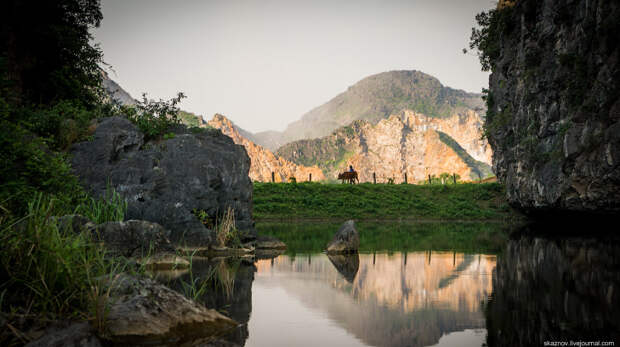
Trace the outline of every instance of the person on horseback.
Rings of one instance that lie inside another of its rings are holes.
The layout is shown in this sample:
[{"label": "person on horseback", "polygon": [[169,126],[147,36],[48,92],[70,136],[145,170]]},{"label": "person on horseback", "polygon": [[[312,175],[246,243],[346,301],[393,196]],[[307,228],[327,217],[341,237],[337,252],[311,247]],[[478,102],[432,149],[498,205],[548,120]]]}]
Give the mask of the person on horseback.
[{"label": "person on horseback", "polygon": [[355,172],[355,171],[352,166],[351,164],[349,167],[349,172]]}]

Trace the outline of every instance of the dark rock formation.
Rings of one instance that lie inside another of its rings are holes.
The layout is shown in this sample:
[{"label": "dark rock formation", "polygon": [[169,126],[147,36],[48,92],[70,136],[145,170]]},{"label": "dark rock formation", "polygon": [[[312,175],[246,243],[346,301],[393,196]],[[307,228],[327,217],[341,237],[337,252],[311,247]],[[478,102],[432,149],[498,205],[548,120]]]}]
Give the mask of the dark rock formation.
[{"label": "dark rock formation", "polygon": [[616,1],[596,0],[521,0],[501,3],[492,16],[487,52],[492,72],[489,82],[488,110],[486,127],[494,154],[493,167],[500,181],[506,183],[508,199],[512,204],[532,213],[542,213],[566,211],[593,213],[620,213],[620,44],[620,3]]},{"label": "dark rock formation", "polygon": [[256,245],[256,249],[267,250],[272,249],[277,250],[281,250],[286,249],[286,244],[278,239],[272,236],[264,235],[259,235],[257,236]]},{"label": "dark rock formation", "polygon": [[106,338],[119,345],[152,344],[160,344],[172,341],[180,343],[217,336],[227,332],[236,327],[237,323],[214,310],[210,310],[175,291],[148,278],[139,279],[128,276],[122,276],[112,282],[112,303],[106,318]]},{"label": "dark rock formation", "polygon": [[355,228],[355,224],[353,220],[349,220],[344,223],[336,233],[333,238],[328,244],[326,248],[327,253],[356,253],[359,248],[359,234]]},{"label": "dark rock formation", "polygon": [[616,240],[589,239],[572,237],[558,239],[525,236],[509,241],[506,251],[499,257],[493,280],[493,296],[487,309],[488,346],[542,346],[545,341],[620,341],[620,270],[620,243]]},{"label": "dark rock formation", "polygon": [[158,223],[171,231],[170,240],[177,243],[182,242],[196,246],[211,245],[213,237],[212,232],[205,227],[191,211],[196,210],[205,211],[212,220],[216,220],[230,207],[234,208],[237,228],[251,238],[255,235],[252,219],[252,186],[248,175],[250,161],[243,147],[234,144],[231,139],[210,128],[194,134],[182,126],[175,130],[176,135],[172,140],[144,143],[142,133],[127,119],[115,117],[101,120],[96,130],[93,141],[78,143],[72,147],[72,166],[82,183],[97,197],[105,196],[106,190],[111,188],[121,194],[128,202],[127,218],[145,220]]},{"label": "dark rock formation", "polygon": [[174,248],[169,240],[170,231],[166,230],[160,224],[139,220],[129,220],[124,222],[109,222],[103,223],[97,226],[93,233],[95,239],[103,242],[106,249],[113,254],[128,257],[142,257],[155,252],[175,252]]}]

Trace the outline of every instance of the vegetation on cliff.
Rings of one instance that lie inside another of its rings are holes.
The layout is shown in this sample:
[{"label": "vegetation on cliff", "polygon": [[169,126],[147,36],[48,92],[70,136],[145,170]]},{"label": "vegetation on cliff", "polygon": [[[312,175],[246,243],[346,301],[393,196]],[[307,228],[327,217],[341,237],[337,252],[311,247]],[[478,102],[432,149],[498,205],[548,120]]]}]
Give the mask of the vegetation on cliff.
[{"label": "vegetation on cliff", "polygon": [[502,220],[519,218],[505,201],[503,187],[497,183],[482,184],[410,185],[400,184],[361,184],[357,185],[306,183],[292,184],[254,183],[254,216],[256,220],[278,220],[347,218],[364,219],[459,220]]}]

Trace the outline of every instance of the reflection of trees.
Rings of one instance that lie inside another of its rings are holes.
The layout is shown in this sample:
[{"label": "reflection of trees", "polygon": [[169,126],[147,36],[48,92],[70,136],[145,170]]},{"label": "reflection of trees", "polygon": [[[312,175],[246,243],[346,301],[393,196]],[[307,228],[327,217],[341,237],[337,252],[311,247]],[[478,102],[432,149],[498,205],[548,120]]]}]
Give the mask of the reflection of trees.
[{"label": "reflection of trees", "polygon": [[257,262],[258,276],[267,275],[271,272],[292,272],[287,276],[278,276],[285,290],[309,307],[318,308],[345,329],[368,344],[386,346],[423,346],[436,343],[444,333],[473,328],[484,328],[484,318],[480,310],[480,303],[486,301],[491,289],[491,273],[495,264],[495,257],[438,252],[417,252],[406,254],[361,254],[355,267],[358,272],[343,271],[343,267],[357,262],[336,261],[324,255],[313,255],[311,259],[299,255],[295,260],[283,255],[272,262],[262,261]]},{"label": "reflection of trees", "polygon": [[487,312],[488,346],[510,346],[543,345],[544,341],[599,341],[620,340],[620,246],[618,241],[600,241],[579,238],[559,239],[536,238],[524,236],[517,240],[510,240],[506,250],[498,261],[496,273],[493,280],[493,298],[489,303]]}]

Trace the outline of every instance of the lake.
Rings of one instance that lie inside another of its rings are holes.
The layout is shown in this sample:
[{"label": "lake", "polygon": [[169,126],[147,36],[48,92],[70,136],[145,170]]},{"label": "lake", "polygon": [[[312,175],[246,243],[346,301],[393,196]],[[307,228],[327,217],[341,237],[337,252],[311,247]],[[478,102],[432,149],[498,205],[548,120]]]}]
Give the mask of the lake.
[{"label": "lake", "polygon": [[254,259],[216,259],[194,258],[192,273],[182,272],[172,275],[173,285],[182,290],[182,284],[209,278],[209,290],[199,298],[207,307],[216,309],[242,324],[239,328],[206,346],[504,346],[543,345],[545,341],[617,341],[620,330],[620,248],[617,239],[592,239],[572,236],[560,238],[534,236],[530,233],[518,231],[508,236],[510,229],[500,223],[428,223],[368,222],[356,224],[361,237],[360,254],[345,256],[329,256],[319,251],[338,228],[338,224],[320,223],[293,224],[289,223],[266,223],[257,225],[258,232],[279,237],[290,246],[284,254]]}]

